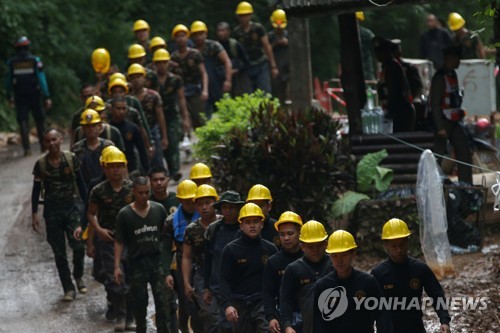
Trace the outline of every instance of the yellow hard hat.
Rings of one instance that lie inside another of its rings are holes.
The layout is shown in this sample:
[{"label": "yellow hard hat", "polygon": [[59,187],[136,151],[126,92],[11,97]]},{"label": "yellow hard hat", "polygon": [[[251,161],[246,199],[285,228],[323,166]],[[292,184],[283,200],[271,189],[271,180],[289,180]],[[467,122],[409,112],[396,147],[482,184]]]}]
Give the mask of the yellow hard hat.
[{"label": "yellow hard hat", "polygon": [[185,32],[189,38],[190,32],[189,30],[185,25],[181,24],[177,24],[173,29],[171,35],[172,38],[176,38],[175,37],[178,32]]},{"label": "yellow hard hat", "polygon": [[340,253],[348,251],[358,247],[356,243],[353,236],[348,232],[344,230],[338,230],[331,234],[328,240],[328,245],[326,251],[328,253]]},{"label": "yellow hard hat", "polygon": [[142,57],[146,55],[146,52],[143,46],[139,44],[131,44],[128,50],[128,57],[129,59],[133,59]]},{"label": "yellow hard hat", "polygon": [[153,57],[153,61],[168,61],[171,59],[170,54],[166,49],[165,49],[162,48],[155,51]]},{"label": "yellow hard hat", "polygon": [[150,27],[148,23],[144,20],[140,19],[140,20],[135,21],[133,26],[133,30],[134,32],[139,30],[143,30],[145,29],[150,30]]},{"label": "yellow hard hat", "polygon": [[115,163],[122,163],[127,164],[127,160],[125,155],[122,151],[117,148],[118,149],[114,149],[110,150],[105,154],[101,154],[102,160],[101,162],[103,166],[107,166],[108,164]]},{"label": "yellow hard hat", "polygon": [[260,217],[263,221],[265,217],[261,209],[258,205],[251,203],[246,203],[240,210],[238,220],[241,224],[243,218],[250,217]]},{"label": "yellow hard hat", "polygon": [[160,46],[166,47],[166,43],[164,39],[160,37],[157,36],[152,38],[149,45],[149,49],[151,50],[155,47]]},{"label": "yellow hard hat", "polygon": [[87,125],[99,123],[101,122],[101,118],[98,112],[92,109],[87,109],[81,114],[80,119],[80,125]]},{"label": "yellow hard hat", "polygon": [[114,81],[115,79],[119,78],[126,82],[126,76],[123,74],[119,72],[115,72],[117,73],[114,73],[109,76],[108,83],[110,83]]},{"label": "yellow hard hat", "polygon": [[269,189],[263,185],[259,184],[256,184],[249,190],[246,201],[261,200],[268,200],[271,202],[273,200]]},{"label": "yellow hard hat", "polygon": [[209,185],[205,184],[204,184],[197,187],[196,192],[194,199],[195,200],[206,197],[214,197],[216,201],[217,199],[218,201],[219,197],[215,188]]},{"label": "yellow hard hat", "polygon": [[328,235],[322,223],[314,220],[310,220],[301,227],[299,240],[305,243],[312,243],[321,242],[327,239]]},{"label": "yellow hard hat", "polygon": [[253,6],[248,2],[242,1],[244,2],[240,2],[237,6],[236,11],[235,13],[238,15],[242,15],[251,14],[255,11],[253,11]]},{"label": "yellow hard hat", "polygon": [[387,221],[384,225],[382,231],[382,235],[381,239],[384,240],[403,238],[410,236],[411,233],[406,223],[400,219],[394,218]]},{"label": "yellow hard hat", "polygon": [[146,71],[144,67],[142,65],[135,63],[129,66],[127,73],[128,76],[130,76],[134,74],[140,74],[144,76],[146,75]]},{"label": "yellow hard hat", "polygon": [[278,221],[276,222],[275,222],[274,226],[277,231],[279,231],[279,227],[281,224],[288,223],[294,223],[300,225],[298,226],[302,226],[303,224],[301,217],[297,214],[291,211],[287,211],[283,213],[282,213]]},{"label": "yellow hard hat", "polygon": [[191,168],[190,173],[190,179],[203,179],[212,177],[212,174],[209,168],[206,164],[202,163],[197,163]]},{"label": "yellow hard hat", "polygon": [[115,146],[111,145],[106,147],[102,150],[101,155],[99,159],[100,165],[104,166],[105,165],[104,161],[106,160],[106,155],[110,153],[112,151],[121,151]]},{"label": "yellow hard hat", "polygon": [[357,20],[362,21],[366,20],[365,19],[365,16],[363,11],[359,11],[355,13]]},{"label": "yellow hard hat", "polygon": [[111,94],[112,87],[119,86],[124,88],[126,93],[128,93],[129,87],[128,89],[128,85],[126,81],[121,79],[122,78],[117,78],[112,81],[109,82],[108,87],[108,93]]},{"label": "yellow hard hat", "polygon": [[110,55],[108,51],[104,48],[98,48],[93,51],[91,56],[92,64],[94,71],[98,73],[107,73],[109,70],[111,62]]},{"label": "yellow hard hat", "polygon": [[451,12],[453,13],[450,13],[448,19],[448,23],[450,30],[454,31],[458,30],[464,26],[466,21],[465,21],[461,15],[455,12]]},{"label": "yellow hard hat", "polygon": [[100,96],[94,95],[89,97],[88,97],[85,102],[85,109],[89,108],[90,106],[90,104],[94,103],[95,105],[91,108],[99,112],[105,110],[106,107],[104,102],[102,98]]},{"label": "yellow hard hat", "polygon": [[180,199],[194,199],[195,195],[196,197],[197,184],[190,180],[184,180],[178,185],[176,193],[176,197]]},{"label": "yellow hard hat", "polygon": [[270,18],[271,23],[274,28],[279,28],[283,29],[286,28],[287,24],[287,19],[285,11],[281,9],[274,10]]},{"label": "yellow hard hat", "polygon": [[201,21],[194,21],[191,26],[190,31],[191,34],[198,32],[208,32],[208,29],[205,23]]}]

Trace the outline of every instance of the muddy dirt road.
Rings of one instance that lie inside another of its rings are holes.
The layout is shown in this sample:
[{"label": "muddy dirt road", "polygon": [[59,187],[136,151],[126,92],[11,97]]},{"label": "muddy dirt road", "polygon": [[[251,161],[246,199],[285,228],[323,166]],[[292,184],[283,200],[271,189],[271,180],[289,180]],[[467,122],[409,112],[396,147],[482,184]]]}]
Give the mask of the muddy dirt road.
[{"label": "muddy dirt road", "polygon": [[[63,294],[57,274],[50,247],[46,241],[44,232],[37,234],[31,230],[30,196],[32,181],[31,171],[37,157],[6,157],[0,153],[0,203],[2,220],[0,231],[0,332],[40,332],[113,332],[114,325],[103,320],[106,306],[104,288],[91,279],[90,272],[92,262],[87,257],[85,268],[85,279],[89,288],[87,296],[78,294],[76,300],[70,304],[61,301]],[[444,279],[443,283],[447,295],[457,297],[465,296],[488,297],[488,308],[483,311],[463,311],[459,309],[452,310],[452,332],[471,333],[500,332],[500,255],[499,240],[500,230],[490,227],[490,232],[486,239],[486,252],[454,257],[457,273],[457,277]],[[438,332],[437,319],[433,311],[427,311],[425,318],[429,332]],[[359,268],[369,270],[381,258],[362,257],[358,259]]]}]

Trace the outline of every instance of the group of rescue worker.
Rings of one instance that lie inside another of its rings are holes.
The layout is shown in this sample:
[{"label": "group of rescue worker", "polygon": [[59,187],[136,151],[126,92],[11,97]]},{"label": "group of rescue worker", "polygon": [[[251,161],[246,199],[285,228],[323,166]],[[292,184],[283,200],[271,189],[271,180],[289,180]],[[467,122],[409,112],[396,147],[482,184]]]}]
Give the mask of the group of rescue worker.
[{"label": "group of rescue worker", "polygon": [[[238,192],[227,190],[219,197],[209,167],[202,163],[195,164],[190,171],[190,179],[180,182],[175,193],[168,192],[169,172],[162,166],[154,166],[145,177],[139,175],[129,180],[126,155],[114,145],[104,147],[98,161],[103,174],[87,185],[83,172],[83,165],[75,154],[61,150],[62,136],[56,129],[49,129],[43,135],[46,152],[35,164],[32,198],[33,228],[39,232],[40,222],[38,215],[39,196],[43,190],[44,216],[48,241],[52,248],[64,293],[63,301],[71,302],[75,299],[77,289],[82,295],[88,292],[83,278],[85,245],[81,238],[86,239],[86,252],[93,260],[92,276],[105,287],[107,304],[105,318],[115,323],[115,331],[147,332],[148,284],[153,295],[155,306],[154,320],[158,332],[258,332],[324,332],[329,331],[372,332],[375,323],[379,332],[425,332],[420,306],[397,309],[356,309],[356,297],[393,297],[422,305],[422,294],[424,290],[432,300],[441,324],[441,332],[449,332],[450,317],[446,309],[438,306],[444,298],[443,289],[427,265],[408,256],[410,232],[406,223],[398,219],[391,219],[383,226],[382,239],[389,256],[368,274],[353,268],[353,261],[357,245],[352,235],[344,230],[336,230],[329,237],[323,224],[313,220],[303,223],[299,215],[291,211],[283,212],[277,221],[270,217],[273,199],[269,188],[259,184],[251,187],[244,202]],[[73,251],[73,282],[67,258],[65,237]],[[86,205],[81,219],[77,201],[73,200],[76,189]],[[338,308],[342,312],[338,316],[328,317]],[[342,290],[342,294],[336,294],[331,290]],[[339,297],[344,297],[344,302],[338,302]]]}]

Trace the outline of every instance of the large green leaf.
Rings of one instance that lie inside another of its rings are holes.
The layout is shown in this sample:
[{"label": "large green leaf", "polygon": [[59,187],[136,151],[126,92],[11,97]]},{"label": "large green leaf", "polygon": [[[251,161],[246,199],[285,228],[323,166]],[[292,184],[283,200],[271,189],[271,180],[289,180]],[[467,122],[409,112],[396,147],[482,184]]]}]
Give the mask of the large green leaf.
[{"label": "large green leaf", "polygon": [[347,191],[339,199],[334,202],[332,209],[332,214],[335,219],[349,213],[353,212],[355,208],[360,201],[371,199],[367,195],[351,191]]},{"label": "large green leaf", "polygon": [[358,164],[357,169],[357,176],[358,190],[361,192],[367,192],[373,189],[373,185],[379,191],[383,191],[387,189],[392,181],[392,170],[386,168],[382,168],[378,166],[382,160],[386,158],[389,155],[385,149],[378,152],[365,155]]}]

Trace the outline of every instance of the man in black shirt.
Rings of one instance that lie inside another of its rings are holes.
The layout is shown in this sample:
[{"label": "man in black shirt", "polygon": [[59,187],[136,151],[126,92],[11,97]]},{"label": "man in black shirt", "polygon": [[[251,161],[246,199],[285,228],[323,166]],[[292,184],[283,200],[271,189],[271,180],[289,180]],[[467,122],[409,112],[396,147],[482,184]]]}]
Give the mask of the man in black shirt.
[{"label": "man in black shirt", "polygon": [[[410,232],[406,223],[398,219],[391,219],[383,225],[382,238],[389,257],[374,268],[371,273],[377,280],[382,288],[386,298],[406,298],[405,310],[396,310],[391,311],[394,333],[425,333],[422,317],[422,293],[424,289],[427,295],[432,299],[434,307],[441,323],[440,332],[444,333],[449,331],[450,316],[446,308],[441,308],[444,303],[444,291],[431,269],[424,263],[408,256],[409,240]],[[415,297],[418,301],[419,307],[409,307],[408,304],[414,304]]]},{"label": "man in black shirt", "polygon": [[275,219],[271,218],[269,214],[272,208],[272,198],[270,190],[265,186],[260,184],[256,184],[249,190],[246,201],[249,203],[253,203],[260,207],[265,217],[263,223],[263,227],[261,233],[261,237],[272,243],[274,243],[278,248],[281,247],[279,235],[274,225],[276,221]]},{"label": "man in black shirt", "polygon": [[282,247],[279,252],[269,258],[264,271],[263,292],[264,311],[269,324],[270,333],[280,333],[279,298],[279,293],[282,277],[287,266],[291,263],[300,258],[303,254],[299,244],[299,239],[300,229],[302,225],[302,221],[299,215],[290,211],[283,213],[275,224],[275,228],[278,230]]},{"label": "man in black shirt", "polygon": [[127,248],[127,259],[129,271],[130,298],[134,305],[133,310],[137,327],[136,332],[146,333],[147,329],[146,320],[148,300],[147,284],[150,283],[155,303],[157,332],[170,333],[170,313],[167,298],[165,275],[161,260],[161,253],[163,246],[162,228],[167,215],[166,211],[161,204],[149,201],[151,188],[148,178],[139,175],[134,181],[133,188],[134,202],[121,209],[117,216],[116,232],[114,243],[114,275],[115,283],[122,284],[123,278],[121,263],[125,247]]},{"label": "man in black shirt", "polygon": [[433,64],[435,69],[440,69],[443,64],[443,60],[442,49],[448,46],[452,45],[452,39],[449,32],[441,27],[439,21],[435,15],[429,14],[426,19],[426,24],[429,30],[422,34],[420,41],[420,50],[421,58],[430,60]]},{"label": "man in black shirt", "polygon": [[[238,221],[238,215],[241,207],[245,202],[241,200],[239,193],[230,190],[223,193],[219,201],[214,204],[213,207],[222,213],[223,218],[209,225],[205,232],[206,248],[206,253],[204,267],[204,293],[203,298],[205,303],[215,303],[214,308],[219,310],[220,296],[219,271],[221,255],[223,250],[226,245],[238,237],[237,234],[240,229]],[[219,317],[219,331],[226,332],[232,332],[232,325],[225,319],[225,315],[221,316],[218,313],[214,315]]]},{"label": "man in black shirt", "polygon": [[[379,302],[383,295],[382,291],[376,279],[369,274],[359,271],[352,267],[352,263],[356,254],[354,250],[357,246],[352,235],[348,232],[343,230],[337,230],[330,236],[326,252],[330,254],[330,259],[335,270],[317,281],[314,293],[314,326],[313,333],[334,332],[374,333],[374,323],[376,321],[377,333],[388,333],[392,332],[390,313],[386,310],[379,307],[373,309],[363,306],[374,300]],[[365,300],[358,309],[358,304],[364,299]]]},{"label": "man in black shirt", "polygon": [[264,266],[269,256],[277,252],[277,247],[259,236],[262,229],[264,216],[261,209],[256,204],[248,203],[240,211],[238,219],[243,235],[230,243],[223,249],[220,268],[220,282],[221,300],[227,320],[233,323],[233,332],[244,333],[268,333],[268,324],[264,315],[262,301],[262,290]]},{"label": "man in black shirt", "polygon": [[[327,244],[326,240],[328,236],[322,223],[312,220],[304,224],[301,229],[300,236],[300,246],[304,253],[302,258],[292,263],[285,269],[280,290],[280,305],[281,329],[286,333],[296,333],[294,327],[300,319],[303,321],[303,333],[311,333],[313,325],[313,310],[314,290],[315,282],[322,277],[331,271],[332,267],[329,259],[325,252]],[[300,309],[301,319],[294,314],[295,310]]]}]

